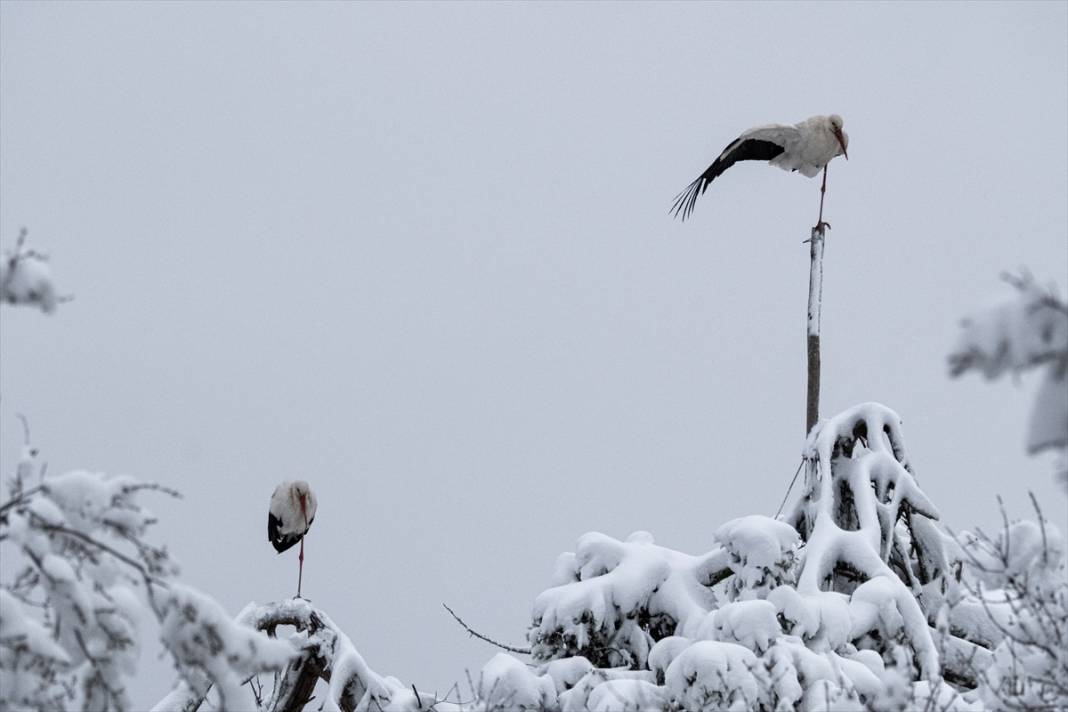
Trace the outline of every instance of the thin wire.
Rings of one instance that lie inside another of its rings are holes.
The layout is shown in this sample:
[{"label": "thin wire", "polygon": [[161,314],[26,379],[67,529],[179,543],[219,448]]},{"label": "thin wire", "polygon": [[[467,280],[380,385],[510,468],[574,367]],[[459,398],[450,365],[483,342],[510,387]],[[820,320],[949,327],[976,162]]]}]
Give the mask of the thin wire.
[{"label": "thin wire", "polygon": [[782,502],[775,516],[776,520],[780,516],[795,483],[805,462],[805,458],[803,456],[792,479]]}]

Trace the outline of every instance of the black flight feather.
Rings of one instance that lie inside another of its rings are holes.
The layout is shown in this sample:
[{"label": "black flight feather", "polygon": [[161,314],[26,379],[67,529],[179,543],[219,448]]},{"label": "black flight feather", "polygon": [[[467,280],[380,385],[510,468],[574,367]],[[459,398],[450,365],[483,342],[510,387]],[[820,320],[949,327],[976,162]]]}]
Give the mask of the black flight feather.
[{"label": "black flight feather", "polygon": [[770,161],[783,152],[785,147],[771,141],[756,139],[743,139],[739,138],[727,146],[716,160],[694,181],[681,193],[676,198],[671,210],[676,218],[680,214],[684,221],[693,211],[697,197],[704,192],[712,181],[735,163],[744,160],[759,160]]},{"label": "black flight feather", "polygon": [[281,520],[271,513],[268,513],[268,539],[277,552],[281,553],[287,550],[300,541],[302,535],[299,536],[290,534],[284,535],[280,534]]}]

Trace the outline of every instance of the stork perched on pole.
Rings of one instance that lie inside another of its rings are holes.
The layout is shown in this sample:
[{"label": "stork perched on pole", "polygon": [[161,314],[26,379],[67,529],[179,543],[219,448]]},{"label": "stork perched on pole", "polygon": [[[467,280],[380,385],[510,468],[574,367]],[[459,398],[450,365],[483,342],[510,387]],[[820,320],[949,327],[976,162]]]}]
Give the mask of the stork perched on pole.
[{"label": "stork perched on pole", "polygon": [[306,481],[286,481],[277,486],[270,500],[268,522],[268,539],[279,554],[300,542],[298,585],[297,597],[301,598],[302,574],[304,555],[304,537],[314,520],[317,508],[317,500]]},{"label": "stork perched on pole", "polygon": [[822,215],[826,182],[827,164],[837,155],[844,155],[847,160],[848,135],[842,131],[843,121],[839,115],[834,114],[827,116],[814,116],[793,126],[776,124],[757,127],[745,131],[725,148],[712,164],[677,197],[672,207],[673,214],[685,220],[693,211],[697,197],[704,192],[712,181],[737,162],[745,160],[762,160],[785,170],[798,172],[807,177],[813,177],[823,170],[819,216],[816,228],[822,230],[825,225]]}]

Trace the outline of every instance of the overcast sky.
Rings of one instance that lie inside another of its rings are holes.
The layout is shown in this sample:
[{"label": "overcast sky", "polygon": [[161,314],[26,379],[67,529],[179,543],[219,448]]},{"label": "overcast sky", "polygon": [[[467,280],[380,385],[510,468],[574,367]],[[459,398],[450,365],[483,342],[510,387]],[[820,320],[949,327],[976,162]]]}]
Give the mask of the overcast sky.
[{"label": "overcast sky", "polygon": [[[591,529],[619,537],[646,528],[663,544],[692,553],[707,551],[715,528],[737,515],[774,514],[796,467],[803,439],[808,227],[816,221],[819,182],[754,163],[738,164],[712,186],[685,225],[669,218],[670,201],[745,127],[835,112],[844,117],[852,158],[831,164],[827,200],[823,415],[874,399],[898,411],[920,483],[954,529],[996,524],[999,492],[1014,515],[1028,515],[1026,488],[1034,489],[1052,518],[1068,524],[1065,496],[1052,484],[1050,459],[1024,455],[1025,421],[1036,381],[948,380],[945,359],[960,317],[1005,290],[998,273],[1027,265],[1042,282],[1068,282],[1068,3],[1034,4],[543,4],[3,3],[0,7],[0,244],[9,248],[24,224],[35,248],[49,252],[59,286],[76,297],[50,318],[26,309],[1,308],[0,468],[11,473],[22,437],[15,412],[25,413],[52,472],[83,468],[136,475],[181,489],[184,501],[150,501],[187,581],[213,594],[229,610],[294,594],[296,552],[278,556],[265,540],[267,498],[279,480],[307,478],[319,496],[320,512],[307,541],[304,593],[342,625],[375,670],[442,692],[496,652],[466,636],[439,606],[445,601],[487,635],[522,644],[533,597],[546,586],[555,557]],[[141,704],[155,702],[170,686],[167,671],[151,660],[135,691]]]}]

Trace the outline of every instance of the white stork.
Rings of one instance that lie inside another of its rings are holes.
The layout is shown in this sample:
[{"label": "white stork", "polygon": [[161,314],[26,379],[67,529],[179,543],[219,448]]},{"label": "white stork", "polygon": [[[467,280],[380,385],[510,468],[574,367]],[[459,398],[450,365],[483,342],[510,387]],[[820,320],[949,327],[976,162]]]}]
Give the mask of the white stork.
[{"label": "white stork", "polygon": [[829,116],[818,115],[792,126],[776,124],[757,127],[747,130],[727,146],[712,164],[675,199],[672,209],[676,217],[681,214],[683,221],[692,213],[697,197],[705,191],[710,183],[736,162],[744,160],[762,160],[788,171],[796,171],[807,177],[815,177],[822,169],[823,173],[818,229],[827,224],[822,221],[823,200],[825,192],[827,164],[837,155],[845,155],[847,160],[848,135],[842,131],[843,121],[840,116],[833,114]]},{"label": "white stork", "polygon": [[317,500],[306,481],[286,481],[277,486],[270,500],[268,523],[268,539],[279,554],[286,551],[299,541],[301,545],[299,557],[298,589],[297,598],[301,597],[302,572],[304,556],[304,537],[314,520],[317,508]]}]

